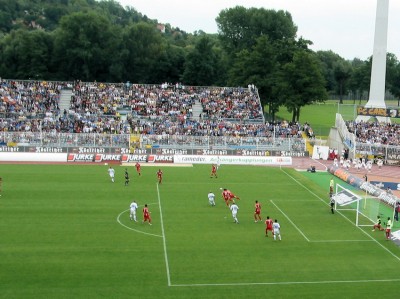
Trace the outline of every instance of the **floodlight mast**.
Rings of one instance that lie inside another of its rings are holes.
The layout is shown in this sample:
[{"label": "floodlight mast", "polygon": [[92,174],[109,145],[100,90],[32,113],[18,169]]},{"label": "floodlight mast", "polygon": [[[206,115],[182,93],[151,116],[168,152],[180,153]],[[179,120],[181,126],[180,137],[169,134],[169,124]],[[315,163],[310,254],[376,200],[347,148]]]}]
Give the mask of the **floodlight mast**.
[{"label": "floodlight mast", "polygon": [[[365,106],[368,108],[386,108],[385,99],[385,89],[386,67],[387,44],[388,26],[389,0],[377,0],[374,41],[372,61],[371,78],[369,97],[369,99]],[[381,116],[377,116],[377,121],[390,123],[390,117]],[[367,121],[372,117],[365,115],[366,116],[359,115],[356,120],[358,122],[363,121]]]}]

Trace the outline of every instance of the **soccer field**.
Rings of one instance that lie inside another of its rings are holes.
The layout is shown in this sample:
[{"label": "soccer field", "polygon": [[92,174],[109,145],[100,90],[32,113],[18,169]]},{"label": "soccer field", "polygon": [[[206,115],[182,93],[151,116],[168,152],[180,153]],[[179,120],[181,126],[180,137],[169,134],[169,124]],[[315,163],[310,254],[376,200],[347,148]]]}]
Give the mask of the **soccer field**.
[{"label": "soccer field", "polygon": [[[129,186],[124,186],[124,166],[114,166],[117,180],[112,184],[105,165],[0,165],[3,188],[0,204],[0,298],[266,298],[272,296],[276,298],[392,298],[397,295],[400,281],[400,249],[390,241],[386,241],[382,232],[371,232],[370,226],[362,229],[355,226],[352,212],[331,214],[328,204],[329,173],[308,174],[280,168],[223,165],[218,172],[218,179],[208,177],[211,169],[209,165],[196,165],[192,167],[163,167],[164,179],[162,185],[157,185],[156,167],[142,166],[142,177],[138,176],[134,167],[128,167],[131,180]],[[254,223],[254,200],[261,202],[263,219],[269,216],[281,224],[282,241],[274,241],[271,236],[265,237],[265,223]],[[240,197],[238,217],[240,224],[234,224],[231,214],[221,197],[219,188],[227,188]],[[129,204],[135,199],[139,205],[139,221],[144,203],[149,205],[153,226],[129,221]],[[216,194],[216,207],[209,206],[207,196],[210,190]]]}]

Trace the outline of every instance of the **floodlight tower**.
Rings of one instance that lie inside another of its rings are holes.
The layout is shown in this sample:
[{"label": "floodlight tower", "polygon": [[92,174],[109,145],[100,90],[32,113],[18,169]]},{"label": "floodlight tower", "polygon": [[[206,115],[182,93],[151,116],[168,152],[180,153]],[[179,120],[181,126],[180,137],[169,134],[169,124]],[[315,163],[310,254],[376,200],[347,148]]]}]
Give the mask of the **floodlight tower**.
[{"label": "floodlight tower", "polygon": [[[386,108],[385,99],[385,88],[386,66],[387,43],[388,23],[389,0],[377,0],[374,42],[372,61],[371,80],[370,86],[369,99],[365,106],[367,108]],[[368,121],[371,116],[358,116],[356,121]],[[377,117],[378,121],[383,122],[390,122],[390,117]]]}]

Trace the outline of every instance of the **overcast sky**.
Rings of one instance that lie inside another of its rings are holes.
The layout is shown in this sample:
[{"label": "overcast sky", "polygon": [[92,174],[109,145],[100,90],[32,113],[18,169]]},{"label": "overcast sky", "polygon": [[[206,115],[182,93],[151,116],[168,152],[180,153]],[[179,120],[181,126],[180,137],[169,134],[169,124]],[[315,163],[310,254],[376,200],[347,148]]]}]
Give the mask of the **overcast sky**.
[{"label": "overcast sky", "polygon": [[[298,36],[313,41],[312,50],[331,50],[346,59],[352,59],[356,57],[364,60],[373,54],[373,43],[377,0],[117,0],[124,6],[131,6],[141,13],[152,19],[156,19],[161,23],[168,23],[173,27],[177,27],[189,33],[199,30],[209,33],[217,33],[217,27],[215,19],[221,10],[239,5],[247,8],[251,7],[289,11],[298,29]],[[389,0],[388,52],[394,53],[400,60],[400,0]]]}]

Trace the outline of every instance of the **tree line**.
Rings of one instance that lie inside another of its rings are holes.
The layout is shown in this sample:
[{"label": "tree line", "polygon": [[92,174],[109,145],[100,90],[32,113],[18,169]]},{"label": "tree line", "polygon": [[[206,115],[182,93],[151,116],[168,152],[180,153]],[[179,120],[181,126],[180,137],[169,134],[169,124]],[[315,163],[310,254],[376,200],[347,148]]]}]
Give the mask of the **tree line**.
[{"label": "tree line", "polygon": [[[332,51],[312,51],[309,47],[313,42],[297,36],[297,28],[289,12],[255,8],[236,7],[222,10],[217,17],[218,34],[208,34],[199,30],[190,34],[168,24],[159,28],[158,23],[130,7],[123,7],[115,1],[75,0],[0,0],[0,76],[4,78],[46,80],[74,80],[106,82],[156,83],[167,82],[201,86],[245,86],[252,84],[257,86],[263,106],[272,118],[283,104],[292,114],[292,121],[299,120],[301,107],[316,102],[322,102],[335,94],[341,102],[350,97],[353,101],[366,99],[369,89],[371,66],[371,58],[364,61],[357,58],[348,61]],[[387,56],[386,88],[396,97],[400,97],[400,88],[397,83],[400,78],[400,65],[395,55],[390,52]]]}]

